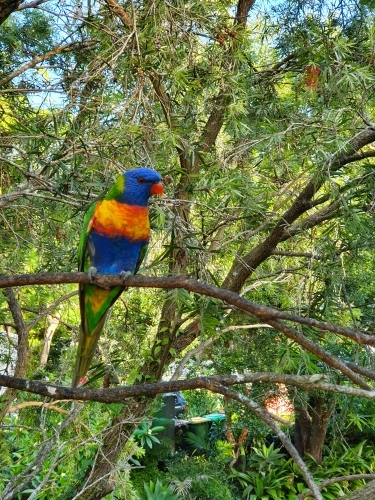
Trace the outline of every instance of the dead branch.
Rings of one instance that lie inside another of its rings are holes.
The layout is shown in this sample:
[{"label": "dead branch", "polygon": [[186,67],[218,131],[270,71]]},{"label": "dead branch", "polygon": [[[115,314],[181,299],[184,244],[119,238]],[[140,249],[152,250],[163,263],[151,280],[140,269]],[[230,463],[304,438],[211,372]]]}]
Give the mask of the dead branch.
[{"label": "dead branch", "polygon": [[53,410],[59,413],[66,414],[70,413],[68,411],[60,408],[53,404],[34,401],[27,401],[29,402],[24,402],[16,405],[9,408],[7,412],[9,413],[14,412],[27,407],[41,407],[46,409]]}]

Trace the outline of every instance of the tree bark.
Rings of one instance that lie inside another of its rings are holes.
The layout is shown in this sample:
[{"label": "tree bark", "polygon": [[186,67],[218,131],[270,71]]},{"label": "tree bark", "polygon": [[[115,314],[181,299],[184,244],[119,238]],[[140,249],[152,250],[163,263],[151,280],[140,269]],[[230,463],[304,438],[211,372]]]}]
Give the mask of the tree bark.
[{"label": "tree bark", "polygon": [[40,368],[44,368],[47,364],[48,358],[53,336],[59,324],[60,320],[60,315],[61,314],[57,313],[53,316],[49,315],[47,317],[48,325],[45,332],[43,348],[41,355],[40,362]]},{"label": "tree bark", "polygon": [[[16,298],[13,288],[9,287],[4,290],[4,294],[5,296],[14,321],[16,332],[18,336],[17,355],[17,359],[14,374],[15,377],[24,378],[26,377],[29,355],[28,336],[28,328],[23,318],[20,306]],[[10,389],[11,390],[6,390],[3,396],[4,400],[0,409],[0,422],[7,413],[9,408],[16,397],[17,391]]]},{"label": "tree bark", "polygon": [[11,13],[17,9],[22,2],[24,0],[0,0],[0,24],[1,24],[8,18]]},{"label": "tree bark", "polygon": [[305,405],[295,404],[295,430],[294,443],[296,448],[301,456],[308,454],[312,456],[317,463],[321,463],[325,438],[329,421],[335,405],[335,398],[325,394],[315,392],[309,395]]}]

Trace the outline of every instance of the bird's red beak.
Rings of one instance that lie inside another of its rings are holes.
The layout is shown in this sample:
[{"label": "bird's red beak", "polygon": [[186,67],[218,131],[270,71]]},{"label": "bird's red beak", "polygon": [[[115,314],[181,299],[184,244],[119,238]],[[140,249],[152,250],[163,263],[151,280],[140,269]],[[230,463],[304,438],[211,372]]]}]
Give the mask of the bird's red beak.
[{"label": "bird's red beak", "polygon": [[163,184],[160,182],[159,182],[152,185],[150,191],[151,195],[157,195],[161,196],[163,193]]}]

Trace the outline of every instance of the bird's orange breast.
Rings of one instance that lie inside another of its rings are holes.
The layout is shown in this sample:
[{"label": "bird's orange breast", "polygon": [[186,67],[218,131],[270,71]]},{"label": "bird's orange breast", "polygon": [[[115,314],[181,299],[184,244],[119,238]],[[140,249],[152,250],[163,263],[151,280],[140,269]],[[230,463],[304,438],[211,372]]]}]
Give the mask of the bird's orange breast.
[{"label": "bird's orange breast", "polygon": [[111,237],[125,237],[131,240],[149,240],[150,228],[148,213],[148,207],[145,207],[120,203],[115,200],[104,200],[97,204],[92,218],[88,226],[88,232],[93,228],[100,234]]}]

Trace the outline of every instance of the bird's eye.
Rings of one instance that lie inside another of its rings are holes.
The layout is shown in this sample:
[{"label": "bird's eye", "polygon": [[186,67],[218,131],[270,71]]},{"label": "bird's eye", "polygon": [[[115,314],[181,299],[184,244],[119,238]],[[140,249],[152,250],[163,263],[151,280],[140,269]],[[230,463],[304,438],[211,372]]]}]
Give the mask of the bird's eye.
[{"label": "bird's eye", "polygon": [[144,178],[142,177],[138,177],[137,180],[138,183],[142,184],[146,182]]}]

